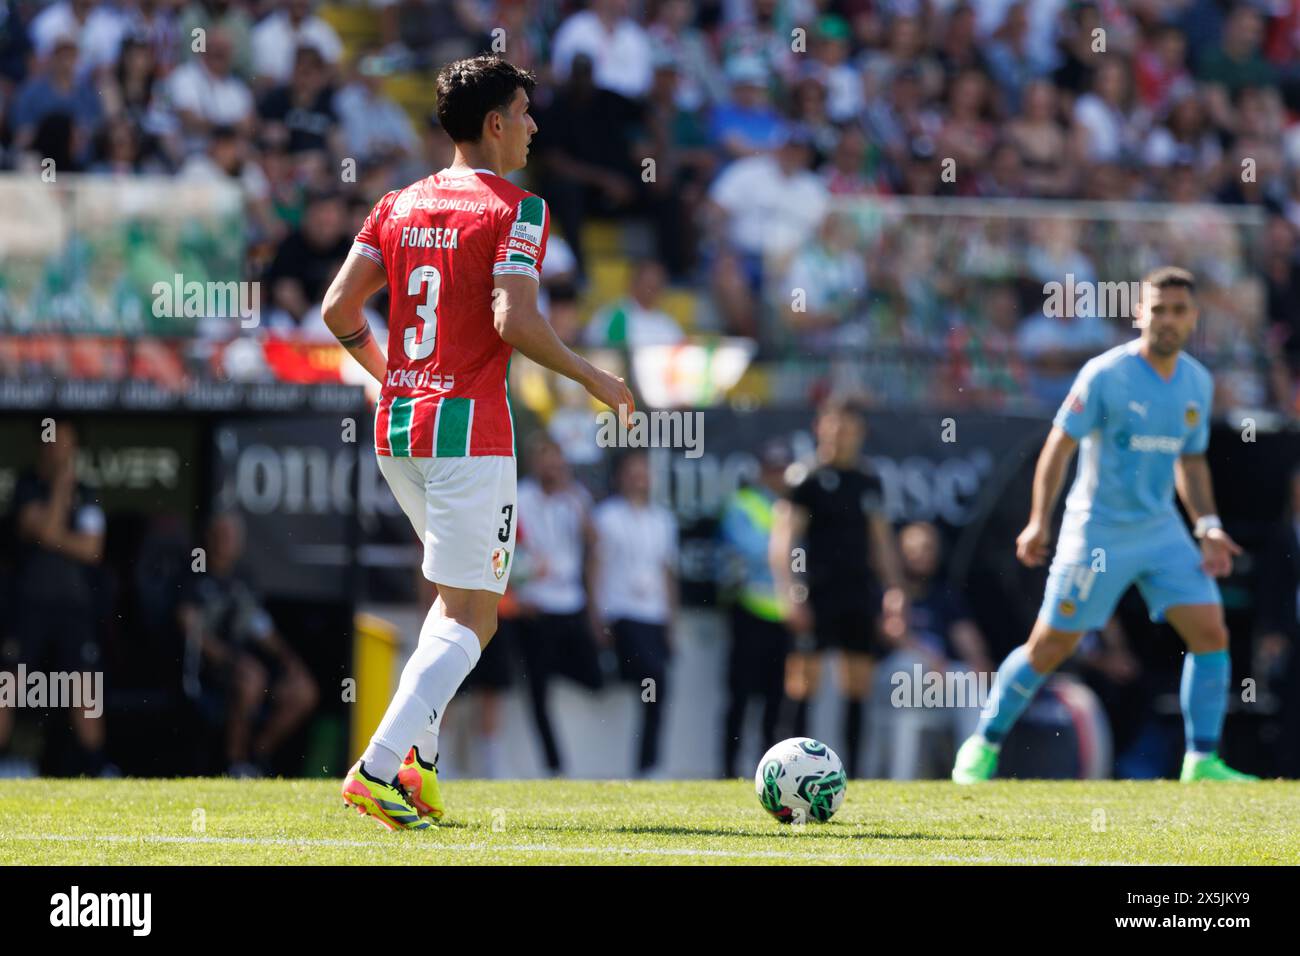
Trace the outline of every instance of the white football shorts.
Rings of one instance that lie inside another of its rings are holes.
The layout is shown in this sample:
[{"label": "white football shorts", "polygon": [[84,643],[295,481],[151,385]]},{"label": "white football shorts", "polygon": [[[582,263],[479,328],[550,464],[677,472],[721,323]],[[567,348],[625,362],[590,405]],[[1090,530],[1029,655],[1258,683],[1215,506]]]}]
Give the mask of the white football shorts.
[{"label": "white football shorts", "polygon": [[508,456],[447,457],[443,458],[378,456],[379,468],[424,545],[423,575],[437,585],[505,593],[516,541],[516,459]]}]

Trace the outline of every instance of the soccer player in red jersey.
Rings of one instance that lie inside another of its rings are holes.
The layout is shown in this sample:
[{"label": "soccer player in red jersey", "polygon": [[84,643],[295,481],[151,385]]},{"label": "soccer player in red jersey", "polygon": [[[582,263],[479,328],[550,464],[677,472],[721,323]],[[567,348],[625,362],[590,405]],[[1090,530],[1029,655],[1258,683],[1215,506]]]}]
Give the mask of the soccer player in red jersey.
[{"label": "soccer player in red jersey", "polygon": [[[344,801],[391,828],[425,828],[443,812],[434,769],[439,728],[445,708],[497,629],[497,605],[506,587],[516,539],[516,438],[507,389],[507,373],[513,350],[582,384],[595,399],[627,414],[634,406],[625,381],[592,365],[561,342],[537,309],[539,276],[550,225],[546,202],[502,177],[524,166],[536,124],[528,112],[534,77],[497,56],[479,56],[446,65],[437,78],[438,119],[456,146],[451,166],[378,200],[323,301],[323,319],[345,348],[383,385],[375,420],[376,452],[381,470],[424,545],[423,572],[439,593],[421,629],[418,647],[404,667],[397,692],[363,756],[344,780]],[[370,334],[361,310],[367,298],[386,284],[390,300],[388,352]]]}]

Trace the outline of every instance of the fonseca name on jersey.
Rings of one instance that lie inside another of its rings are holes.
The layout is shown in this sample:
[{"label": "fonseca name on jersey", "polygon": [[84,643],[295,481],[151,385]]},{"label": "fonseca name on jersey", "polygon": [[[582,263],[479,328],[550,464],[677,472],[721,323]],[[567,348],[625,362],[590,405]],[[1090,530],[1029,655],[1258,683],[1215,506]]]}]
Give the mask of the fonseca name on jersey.
[{"label": "fonseca name on jersey", "polygon": [[406,247],[435,248],[455,249],[459,247],[459,229],[455,227],[446,228],[442,227],[408,227],[402,228],[399,246]]}]

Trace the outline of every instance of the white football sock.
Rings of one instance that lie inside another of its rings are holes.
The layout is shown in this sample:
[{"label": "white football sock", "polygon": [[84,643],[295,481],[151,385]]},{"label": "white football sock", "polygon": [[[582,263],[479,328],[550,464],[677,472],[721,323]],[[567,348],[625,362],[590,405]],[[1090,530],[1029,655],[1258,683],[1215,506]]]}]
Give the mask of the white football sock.
[{"label": "white football sock", "polygon": [[436,728],[433,724],[421,730],[415,744],[419,759],[425,764],[435,767],[438,754],[441,718],[439,717]]},{"label": "white football sock", "polygon": [[361,768],[368,776],[385,783],[390,783],[400,767],[402,758],[387,747],[378,743],[373,738],[363,753],[361,760]]},{"label": "white football sock", "polygon": [[422,627],[419,645],[404,667],[397,691],[362,759],[368,772],[381,780],[391,780],[412,744],[419,743],[422,758],[431,763],[437,752],[437,735],[446,706],[481,655],[478,638],[473,631],[448,618],[436,616],[432,607]]}]

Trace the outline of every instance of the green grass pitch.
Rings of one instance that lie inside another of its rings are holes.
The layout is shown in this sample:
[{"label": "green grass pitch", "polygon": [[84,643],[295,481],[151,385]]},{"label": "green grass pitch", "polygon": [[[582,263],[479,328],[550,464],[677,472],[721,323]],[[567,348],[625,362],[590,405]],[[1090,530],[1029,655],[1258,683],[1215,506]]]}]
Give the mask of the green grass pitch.
[{"label": "green grass pitch", "polygon": [[998,782],[969,789],[942,782],[850,781],[845,804],[830,824],[787,828],[768,817],[758,805],[751,782],[447,781],[442,785],[449,818],[437,830],[395,834],[343,807],[336,782],[328,780],[0,780],[0,864],[834,864],[1294,864],[1300,861],[1300,782],[1186,786],[1171,782]]}]

